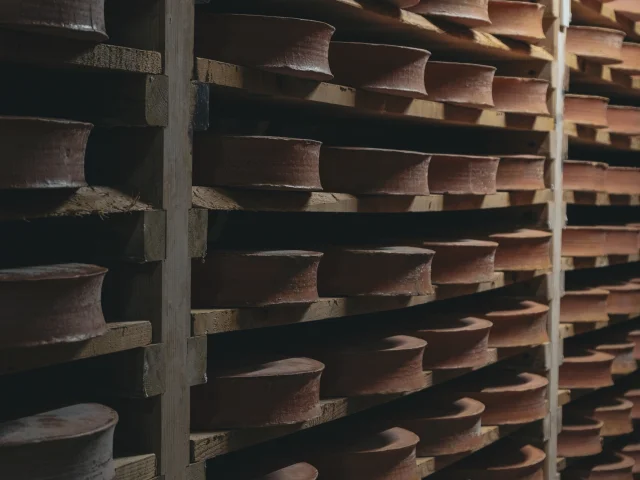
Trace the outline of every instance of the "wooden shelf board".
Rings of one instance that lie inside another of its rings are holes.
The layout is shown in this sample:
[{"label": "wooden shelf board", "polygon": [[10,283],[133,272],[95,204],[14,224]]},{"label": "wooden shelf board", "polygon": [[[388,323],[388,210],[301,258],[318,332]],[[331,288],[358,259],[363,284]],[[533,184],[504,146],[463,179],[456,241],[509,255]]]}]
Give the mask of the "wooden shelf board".
[{"label": "wooden shelf board", "polygon": [[0,220],[19,220],[33,218],[56,217],[64,216],[103,215],[141,211],[152,211],[155,207],[131,196],[112,188],[99,186],[95,187],[83,187],[77,190],[66,193],[58,191],[52,192],[39,190],[34,192],[20,191],[14,197],[14,192],[2,192],[2,205],[0,209]]},{"label": "wooden shelf board", "polygon": [[560,323],[560,338],[566,338],[601,329],[624,322],[638,319],[640,316],[640,312],[633,314],[623,314],[609,315],[609,320],[605,321],[589,322]]},{"label": "wooden shelf board", "polygon": [[492,35],[457,26],[442,24],[436,25],[423,16],[380,3],[366,0],[306,0],[302,2],[295,0],[277,0],[257,1],[237,2],[233,9],[245,7],[247,12],[297,17],[324,21],[334,26],[344,35],[354,39],[363,38],[374,38],[381,43],[389,43],[423,48],[435,52],[444,52],[453,51],[470,59],[517,60],[527,59],[550,62],[554,59],[544,48],[514,41],[502,40]]},{"label": "wooden shelf board", "polygon": [[[191,462],[199,462],[222,455],[260,443],[335,420],[375,406],[383,404],[406,395],[407,394],[395,394],[397,395],[374,396],[355,398],[338,398],[321,400],[321,416],[313,420],[298,425],[267,428],[261,428],[217,431],[209,432],[192,432],[190,436]],[[451,371],[443,376],[433,375],[437,372],[424,372],[428,383],[425,389],[437,384],[467,373],[471,371],[480,369],[497,362],[499,357],[497,349],[489,349],[491,353],[490,359],[486,365],[471,369],[461,369],[457,372]],[[547,348],[544,344],[530,349]],[[428,460],[422,463],[430,464]]]},{"label": "wooden shelf board", "polygon": [[0,350],[0,374],[9,374],[30,369],[59,364],[87,358],[100,356],[150,345],[152,340],[152,327],[150,322],[146,321],[108,322],[108,330],[105,335],[83,342],[47,346],[31,348]]},{"label": "wooden shelf board", "polygon": [[162,74],[162,57],[160,53],[155,51],[143,50],[107,44],[88,44],[62,38],[57,38],[26,33],[0,30],[0,61],[5,61],[41,65],[49,67],[58,67],[144,74]]},{"label": "wooden shelf board", "polygon": [[625,31],[628,40],[636,41],[640,40],[640,24],[629,19],[615,12],[613,8],[608,5],[597,0],[571,0],[571,8],[572,20],[581,25],[597,26]]},{"label": "wooden shelf board", "polygon": [[318,82],[270,73],[212,60],[196,58],[195,75],[197,81],[208,84],[213,88],[223,89],[225,94],[234,93],[258,97],[262,101],[267,99],[284,103],[312,106],[319,108],[339,108],[343,112],[361,116],[369,116],[387,118],[400,118],[424,121],[435,124],[487,127],[545,132],[552,131],[554,127],[553,117],[521,115],[450,105],[427,100],[407,98],[363,91],[348,87],[322,82]]},{"label": "wooden shelf board", "polygon": [[607,206],[640,206],[640,195],[622,195],[610,194],[603,192],[594,192],[564,190],[563,195],[564,201],[569,204],[582,205]]},{"label": "wooden shelf board", "polygon": [[602,65],[579,58],[574,54],[566,53],[566,63],[570,71],[572,85],[573,84],[587,85],[597,87],[599,94],[614,94],[628,96],[640,96],[640,77],[631,75],[606,65]]},{"label": "wooden shelf board", "polygon": [[400,213],[407,212],[428,212],[500,208],[526,205],[545,204],[552,200],[552,193],[549,189],[526,192],[501,192],[490,195],[436,195],[414,196],[356,196],[347,194],[323,192],[295,192],[246,190],[196,186],[192,188],[193,208],[230,211],[241,210],[255,211],[316,212]]},{"label": "wooden shelf board", "polygon": [[633,255],[615,255],[592,257],[574,257],[562,256],[562,270],[567,271],[591,268],[598,268],[640,261],[640,255],[637,254]]},{"label": "wooden shelf board", "polygon": [[560,407],[565,405],[571,401],[571,391],[567,389],[559,389],[558,392],[558,406]]},{"label": "wooden shelf board", "polygon": [[322,320],[405,308],[445,299],[487,291],[545,275],[547,271],[537,271],[533,272],[496,272],[494,281],[474,285],[444,286],[436,287],[436,293],[432,295],[408,297],[350,297],[322,298],[308,305],[284,305],[261,308],[193,309],[191,313],[193,335],[198,336],[226,332]]},{"label": "wooden shelf board", "polygon": [[569,142],[575,145],[593,147],[604,149],[631,151],[640,151],[640,136],[613,135],[603,129],[595,129],[579,126],[569,122],[564,122],[564,132],[569,138]]},{"label": "wooden shelf board", "polygon": [[115,480],[153,480],[156,476],[156,456],[153,454],[146,454],[127,457],[114,458],[114,462],[116,474]]}]

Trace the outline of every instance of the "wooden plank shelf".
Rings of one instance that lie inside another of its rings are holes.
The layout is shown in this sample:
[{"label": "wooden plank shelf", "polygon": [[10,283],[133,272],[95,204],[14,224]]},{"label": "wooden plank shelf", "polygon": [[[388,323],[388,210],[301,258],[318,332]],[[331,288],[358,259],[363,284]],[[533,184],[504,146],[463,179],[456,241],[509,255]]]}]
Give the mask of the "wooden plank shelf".
[{"label": "wooden plank shelf", "polygon": [[611,326],[640,318],[640,312],[636,314],[620,315],[622,314],[614,315],[610,315],[609,321],[593,322],[563,323],[560,324],[560,336],[562,339],[601,329]]},{"label": "wooden plank shelf", "polygon": [[318,82],[279,75],[212,60],[197,58],[195,68],[195,80],[209,85],[214,90],[218,89],[226,96],[233,94],[258,98],[262,101],[269,100],[276,101],[281,104],[312,106],[316,108],[333,109],[349,114],[361,116],[417,120],[438,125],[449,125],[487,127],[506,129],[546,132],[554,129],[553,117],[510,114],[488,109],[479,109],[450,105],[427,100],[407,98],[363,91],[348,87],[322,82]]},{"label": "wooden plank shelf", "polygon": [[364,314],[400,309],[446,299],[492,290],[516,283],[548,275],[547,271],[537,271],[533,272],[496,272],[494,281],[471,285],[447,286],[436,287],[436,293],[432,295],[407,297],[379,297],[323,298],[313,303],[303,306],[295,305],[275,306],[262,308],[198,309],[191,310],[192,334],[198,336],[234,331],[315,321]]},{"label": "wooden plank shelf", "polygon": [[602,129],[593,129],[579,126],[565,121],[564,126],[564,132],[569,138],[569,143],[578,146],[591,147],[610,150],[635,151],[640,151],[640,136],[613,135]]},{"label": "wooden plank shelf", "polygon": [[570,71],[571,84],[586,85],[597,88],[597,93],[605,96],[609,94],[631,97],[640,97],[640,77],[628,74],[605,65],[602,65],[579,58],[574,54],[566,53],[566,64]]},{"label": "wooden plank shelf", "polygon": [[640,195],[624,195],[610,194],[603,192],[588,192],[564,190],[563,195],[564,200],[567,204],[582,205],[605,206],[640,206]]},{"label": "wooden plank shelf", "polygon": [[149,321],[130,321],[107,323],[108,331],[105,335],[83,342],[47,346],[36,348],[0,350],[0,375],[7,374],[94,357],[120,352],[150,345],[152,341],[152,327]]},{"label": "wooden plank shelf", "polygon": [[302,2],[295,0],[269,0],[265,1],[245,0],[234,5],[234,11],[239,11],[306,18],[324,21],[336,27],[342,34],[355,39],[365,36],[370,39],[374,38],[381,43],[385,42],[422,48],[435,52],[447,52],[452,51],[470,58],[489,60],[535,60],[550,62],[554,58],[544,48],[513,41],[501,40],[490,34],[447,24],[443,22],[436,25],[423,16],[377,2],[366,0],[306,0]]},{"label": "wooden plank shelf", "polygon": [[629,19],[622,15],[615,12],[613,8],[608,5],[597,0],[571,0],[571,12],[573,21],[581,25],[596,26],[626,31],[627,36],[627,40],[636,41],[640,41],[640,24]]},{"label": "wooden plank shelf", "polygon": [[490,195],[440,195],[410,196],[357,196],[339,193],[319,192],[308,193],[304,192],[284,192],[230,189],[197,186],[192,188],[192,197],[193,207],[209,210],[235,211],[240,210],[257,211],[304,212],[402,213],[407,212],[428,212],[500,208],[529,205],[545,204],[552,200],[552,193],[549,189],[527,192],[501,192]]},{"label": "wooden plank shelf", "polygon": [[[192,432],[190,436],[191,462],[196,463],[264,442],[338,419],[393,400],[415,392],[406,394],[382,395],[364,397],[321,399],[321,416],[311,421],[289,426],[204,432]],[[483,366],[452,372],[440,377],[434,372],[424,371],[428,384],[422,391],[433,386],[495,363],[503,359],[496,349],[490,349],[491,354],[488,362]],[[423,467],[427,475],[434,472],[428,470],[435,468],[436,464],[430,459],[424,459],[427,465]],[[529,352],[541,349],[548,349],[548,344],[529,348]],[[495,432],[488,435],[496,441]]]},{"label": "wooden plank shelf", "polygon": [[571,401],[571,391],[567,389],[562,389],[558,390],[558,406],[561,407],[565,405]]},{"label": "wooden plank shelf", "polygon": [[50,192],[46,191],[30,192],[3,192],[0,196],[0,221],[29,219],[50,217],[96,215],[104,215],[154,210],[153,206],[140,200],[110,187],[97,186],[93,187],[88,186],[69,192]]},{"label": "wooden plank shelf", "polygon": [[115,480],[153,480],[156,478],[157,466],[156,456],[153,454],[147,454],[143,455],[139,455],[126,457],[114,458],[115,471],[116,473]]},{"label": "wooden plank shelf", "polygon": [[162,74],[162,57],[159,52],[130,48],[107,44],[87,44],[61,38],[45,37],[19,32],[0,30],[0,61],[40,65],[50,67],[59,67],[89,70],[133,73],[140,74]]},{"label": "wooden plank shelf", "polygon": [[640,261],[640,255],[635,254],[633,255],[615,255],[592,257],[562,257],[562,267],[563,271],[569,271],[582,269],[608,267],[609,266],[636,262]]}]

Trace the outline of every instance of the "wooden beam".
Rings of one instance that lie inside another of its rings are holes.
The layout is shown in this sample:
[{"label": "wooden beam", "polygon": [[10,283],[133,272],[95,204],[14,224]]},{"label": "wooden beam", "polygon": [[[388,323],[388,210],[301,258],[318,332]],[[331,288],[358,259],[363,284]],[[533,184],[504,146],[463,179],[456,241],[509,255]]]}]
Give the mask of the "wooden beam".
[{"label": "wooden beam", "polygon": [[629,263],[634,263],[640,261],[640,255],[637,254],[633,255],[615,255],[592,257],[574,257],[562,256],[562,270],[567,271],[592,268],[598,268]]},{"label": "wooden beam", "polygon": [[143,455],[139,455],[126,457],[115,458],[114,462],[116,474],[115,480],[151,480],[155,478],[156,474],[156,458],[154,454],[147,454]]}]

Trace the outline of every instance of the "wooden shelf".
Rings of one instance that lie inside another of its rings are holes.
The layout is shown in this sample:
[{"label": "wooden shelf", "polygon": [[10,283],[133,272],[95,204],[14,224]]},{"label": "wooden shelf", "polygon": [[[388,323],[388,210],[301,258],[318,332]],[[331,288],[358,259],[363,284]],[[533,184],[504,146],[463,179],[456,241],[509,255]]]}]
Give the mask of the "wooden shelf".
[{"label": "wooden shelf", "polygon": [[627,35],[627,40],[640,41],[640,24],[629,19],[620,14],[618,14],[608,5],[597,0],[571,0],[571,9],[572,19],[576,24],[584,25],[597,26],[625,31]]},{"label": "wooden shelf", "polygon": [[[408,394],[395,394],[393,395],[327,399],[321,400],[321,413],[320,417],[308,422],[289,426],[204,432],[192,432],[190,436],[191,458],[192,463],[200,462],[263,442],[332,421],[399,398]],[[437,375],[443,372],[424,372],[427,380],[427,389],[437,384],[495,363],[503,359],[496,349],[490,349],[491,354],[488,363],[483,366],[470,369],[469,368],[446,372],[446,375]],[[425,476],[434,472],[435,465],[433,459],[423,459]],[[528,351],[548,350],[549,344],[529,348]],[[486,434],[496,442],[496,432]]]},{"label": "wooden shelf", "polygon": [[152,480],[156,479],[157,463],[155,454],[146,454],[127,457],[114,458],[114,462],[116,474],[115,480]]},{"label": "wooden shelf", "polygon": [[629,321],[640,319],[640,312],[636,314],[620,315],[622,314],[614,315],[610,315],[608,321],[592,322],[560,323],[560,337],[564,339],[570,337],[584,333],[602,329],[610,326]]},{"label": "wooden shelf", "polygon": [[640,97],[640,77],[628,74],[605,65],[602,65],[578,58],[575,54],[566,53],[566,63],[570,71],[571,84],[589,85],[598,89],[597,93],[605,96],[609,94],[632,97]]},{"label": "wooden shelf", "polygon": [[234,5],[235,12],[245,8],[245,12],[290,16],[324,21],[336,27],[342,34],[351,38],[374,37],[378,42],[421,47],[433,52],[443,52],[454,51],[458,54],[477,59],[510,60],[537,60],[548,62],[553,60],[552,55],[543,48],[515,41],[501,40],[489,34],[458,26],[448,25],[444,22],[436,25],[423,16],[377,2],[366,0],[306,0],[302,2],[295,0],[276,0],[258,1],[245,0]]},{"label": "wooden shelf", "polygon": [[112,188],[96,186],[98,187],[84,187],[68,193],[58,191],[52,192],[45,191],[29,192],[24,191],[18,192],[3,192],[1,198],[0,215],[0,221],[63,216],[104,215],[119,213],[126,213],[138,211],[150,211],[154,210],[153,206]]},{"label": "wooden shelf", "polygon": [[635,151],[640,151],[640,136],[635,137],[623,135],[613,135],[603,129],[595,129],[578,126],[569,122],[565,122],[564,127],[564,132],[569,138],[569,143],[578,146],[584,146],[612,150]]},{"label": "wooden shelf", "polygon": [[192,197],[193,207],[214,210],[232,211],[237,210],[295,212],[335,212],[382,213],[427,212],[500,208],[526,205],[545,204],[552,200],[552,190],[542,190],[527,192],[501,192],[490,195],[436,195],[414,196],[363,196],[359,197],[347,194],[323,192],[285,192],[231,189],[197,186],[192,188]]},{"label": "wooden shelf", "polygon": [[507,114],[493,110],[484,110],[445,104],[428,100],[414,99],[368,92],[348,87],[322,82],[317,82],[259,71],[217,61],[197,58],[195,69],[195,80],[209,85],[214,89],[219,89],[226,95],[233,93],[240,95],[257,97],[262,101],[271,100],[283,104],[303,105],[326,109],[331,108],[347,113],[373,117],[410,119],[436,124],[485,127],[546,132],[553,130],[554,122],[552,117]]},{"label": "wooden shelf", "polygon": [[558,406],[560,407],[565,405],[571,401],[571,391],[567,389],[562,389],[558,390]]},{"label": "wooden shelf", "polygon": [[309,305],[299,306],[292,305],[261,308],[210,309],[195,309],[191,311],[192,335],[197,336],[226,332],[307,322],[399,309],[428,303],[449,298],[457,297],[496,289],[515,283],[547,275],[547,271],[537,271],[533,272],[496,272],[494,281],[471,285],[456,285],[436,287],[436,293],[432,295],[407,297],[323,298]]},{"label": "wooden shelf", "polygon": [[564,200],[567,204],[582,205],[607,206],[640,206],[640,195],[624,195],[610,194],[603,192],[591,192],[564,190],[563,195]]},{"label": "wooden shelf", "polygon": [[150,345],[152,340],[152,327],[149,321],[131,321],[129,322],[121,322],[107,323],[108,331],[105,335],[83,342],[22,349],[12,349],[0,351],[0,375],[7,374],[94,357],[105,355]]},{"label": "wooden shelf", "polygon": [[563,271],[567,271],[591,268],[598,268],[616,265],[636,262],[640,261],[640,255],[636,254],[634,255],[615,255],[592,257],[562,257],[562,267]]},{"label": "wooden shelf", "polygon": [[61,38],[0,30],[0,61],[41,65],[49,67],[61,67],[90,70],[121,72],[141,74],[162,74],[162,55],[158,52],[124,47],[106,44],[85,44]]}]

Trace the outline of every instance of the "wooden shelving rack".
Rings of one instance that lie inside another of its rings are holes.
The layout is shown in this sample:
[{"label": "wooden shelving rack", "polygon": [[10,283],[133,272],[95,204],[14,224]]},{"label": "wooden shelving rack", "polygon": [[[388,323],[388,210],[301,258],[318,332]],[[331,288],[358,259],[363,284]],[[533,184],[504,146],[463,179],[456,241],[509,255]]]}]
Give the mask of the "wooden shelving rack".
[{"label": "wooden shelving rack", "polygon": [[[55,388],[67,394],[66,402],[95,401],[112,406],[121,415],[115,442],[116,480],[228,480],[235,464],[250,464],[260,456],[287,451],[296,441],[313,442],[323,430],[347,428],[355,422],[380,419],[410,397],[436,399],[444,387],[459,386],[501,367],[540,373],[548,379],[546,418],[522,426],[482,426],[482,449],[503,440],[527,440],[545,451],[544,480],[556,480],[569,462],[556,456],[556,440],[562,424],[562,407],[575,399],[578,393],[558,388],[558,370],[563,358],[563,342],[593,330],[603,331],[638,318],[616,318],[587,327],[560,323],[560,302],[568,279],[638,267],[640,255],[576,258],[561,255],[561,235],[575,208],[592,208],[595,216],[640,208],[640,196],[563,191],[562,162],[574,150],[629,160],[640,147],[640,137],[620,137],[562,122],[565,84],[639,101],[640,79],[582,61],[563,50],[570,16],[584,23],[624,30],[632,41],[640,41],[640,27],[596,0],[544,0],[546,40],[534,47],[474,30],[454,27],[371,0],[244,0],[237,5],[195,0],[107,0],[109,42],[81,50],[71,42],[55,39],[44,52],[42,40],[30,34],[0,30],[1,114],[55,116],[95,123],[88,150],[89,185],[55,203],[0,199],[0,219],[11,253],[0,254],[0,268],[79,261],[109,266],[103,301],[109,328],[105,335],[83,343],[30,350],[0,350],[0,385],[15,389],[9,411],[17,411],[22,401],[32,410],[45,407],[45,392]],[[390,324],[410,308],[428,312],[503,295],[533,298],[549,306],[547,343],[520,349],[493,349],[485,366],[449,374],[425,371],[426,387],[409,395],[362,398],[322,398],[320,418],[290,427],[205,431],[190,430],[190,388],[205,383],[221,344],[264,336],[266,342],[279,332],[294,339],[306,328],[331,330],[336,337],[368,317]],[[425,233],[430,225],[470,224],[470,232],[505,231],[528,227],[551,232],[551,269],[496,272],[492,282],[439,288],[432,295],[378,298],[322,298],[302,309],[286,307],[194,309],[191,305],[191,264],[215,249],[257,240],[282,241],[277,229],[320,222],[324,230],[318,241],[328,243],[335,219],[375,219],[380,229]],[[276,127],[290,128],[299,118],[318,118],[318,131],[346,125],[380,136],[387,129],[404,132],[399,138],[409,149],[455,150],[456,139],[465,136],[464,154],[542,154],[546,159],[546,189],[472,196],[428,195],[405,198],[357,196],[343,193],[254,191],[200,186],[192,174],[192,148],[195,136],[228,124],[256,130],[258,112]],[[541,78],[550,82],[548,102],[552,116],[530,116],[448,105],[427,99],[408,99],[273,74],[194,55],[194,21],[201,11],[255,11],[258,4],[260,13],[321,20],[335,26],[344,36],[425,48],[441,58],[496,66],[499,75]],[[466,454],[451,458],[417,457],[419,477],[445,478],[465,461]]]}]

